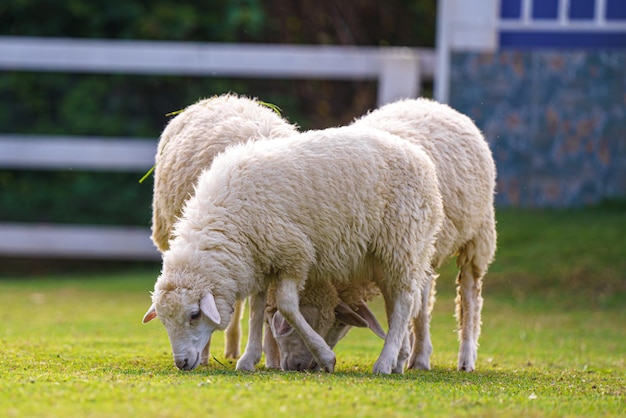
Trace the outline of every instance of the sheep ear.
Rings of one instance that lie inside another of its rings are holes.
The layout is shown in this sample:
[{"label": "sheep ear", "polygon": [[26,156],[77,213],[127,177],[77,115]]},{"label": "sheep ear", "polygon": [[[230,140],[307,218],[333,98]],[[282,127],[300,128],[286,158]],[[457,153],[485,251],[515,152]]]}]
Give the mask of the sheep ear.
[{"label": "sheep ear", "polygon": [[155,318],[157,317],[157,315],[154,303],[153,303],[147,311],[144,316],[142,321],[144,324],[149,322]]},{"label": "sheep ear", "polygon": [[271,326],[272,332],[275,338],[287,336],[293,332],[293,328],[278,310],[273,316],[271,320]]},{"label": "sheep ear", "polygon": [[217,309],[214,297],[211,293],[206,293],[203,297],[200,302],[200,308],[203,313],[213,322],[218,325],[221,323],[221,318],[219,313]]},{"label": "sheep ear", "polygon": [[343,323],[343,324],[358,327],[365,328],[369,327],[367,321],[356,312],[349,307],[346,303],[340,300],[338,304],[335,308],[336,319]]},{"label": "sheep ear", "polygon": [[378,336],[383,339],[386,339],[386,334],[379,322],[377,320],[375,316],[364,301],[357,302],[357,308],[356,312],[367,322],[369,328]]}]

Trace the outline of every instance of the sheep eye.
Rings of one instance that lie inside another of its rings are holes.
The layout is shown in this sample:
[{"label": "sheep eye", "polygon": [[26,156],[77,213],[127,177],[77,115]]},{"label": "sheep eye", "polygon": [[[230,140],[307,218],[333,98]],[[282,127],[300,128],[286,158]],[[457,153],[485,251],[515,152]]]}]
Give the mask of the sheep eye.
[{"label": "sheep eye", "polygon": [[201,312],[199,312],[191,314],[191,320],[195,320],[199,319],[201,314],[199,313]]}]

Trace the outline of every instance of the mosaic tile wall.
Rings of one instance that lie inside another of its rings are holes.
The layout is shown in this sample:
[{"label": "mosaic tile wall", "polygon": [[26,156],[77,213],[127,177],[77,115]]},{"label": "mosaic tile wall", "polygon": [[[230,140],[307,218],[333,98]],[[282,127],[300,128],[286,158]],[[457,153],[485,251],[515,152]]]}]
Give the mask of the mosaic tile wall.
[{"label": "mosaic tile wall", "polygon": [[626,198],[626,51],[547,51],[511,50],[488,54],[476,53],[453,53],[449,104],[470,116],[483,131],[492,149],[498,169],[498,188],[495,202],[499,206],[544,207],[568,207],[594,204],[605,198]]}]

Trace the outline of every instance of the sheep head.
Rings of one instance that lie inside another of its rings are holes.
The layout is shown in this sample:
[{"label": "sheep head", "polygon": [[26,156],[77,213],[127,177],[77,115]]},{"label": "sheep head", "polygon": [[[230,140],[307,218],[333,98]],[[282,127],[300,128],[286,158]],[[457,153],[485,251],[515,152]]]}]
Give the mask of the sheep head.
[{"label": "sheep head", "polygon": [[[270,319],[270,327],[280,351],[280,365],[282,370],[294,370],[301,371],[310,369],[314,367],[314,363],[312,355],[299,335],[278,310]],[[300,306],[300,310],[303,316],[311,326],[315,329],[319,320],[319,309],[311,306]]]},{"label": "sheep head", "polygon": [[175,364],[180,370],[192,370],[200,364],[203,358],[203,352],[208,344],[214,330],[221,328],[222,318],[218,310],[214,296],[210,292],[200,295],[194,290],[186,288],[177,288],[169,291],[156,291],[153,295],[153,303],[144,316],[143,322],[146,323],[157,317],[161,320],[165,327],[170,341]]},{"label": "sheep head", "polygon": [[[361,301],[355,311],[344,302],[340,300],[335,308],[334,323],[323,326],[319,324],[319,309],[312,306],[301,306],[300,309],[303,316],[314,329],[322,328],[326,331],[321,334],[332,349],[340,339],[344,337],[352,326],[370,328],[375,334],[384,339],[385,333],[373,314],[369,309],[365,302]],[[280,365],[283,370],[295,370],[299,371],[313,369],[317,367],[309,350],[300,337],[278,310],[270,319],[270,326],[274,337],[280,349]]]}]

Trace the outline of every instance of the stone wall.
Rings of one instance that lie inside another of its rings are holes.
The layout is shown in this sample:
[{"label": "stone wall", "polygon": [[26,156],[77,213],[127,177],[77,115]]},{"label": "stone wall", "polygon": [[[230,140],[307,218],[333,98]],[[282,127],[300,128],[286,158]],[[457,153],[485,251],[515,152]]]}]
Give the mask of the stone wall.
[{"label": "stone wall", "polygon": [[498,189],[496,200],[497,206],[544,207],[567,207],[594,204],[606,198],[626,198],[626,51],[583,51],[505,50],[494,53],[455,52],[452,56],[450,103],[453,107],[470,116],[483,131],[492,149],[498,169]]}]

